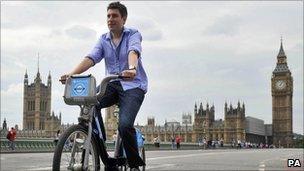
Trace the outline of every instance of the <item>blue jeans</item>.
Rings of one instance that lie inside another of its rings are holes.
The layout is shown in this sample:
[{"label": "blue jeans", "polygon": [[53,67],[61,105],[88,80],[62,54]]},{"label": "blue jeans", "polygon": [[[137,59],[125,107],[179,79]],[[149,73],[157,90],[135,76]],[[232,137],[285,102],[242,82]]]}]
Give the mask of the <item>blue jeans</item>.
[{"label": "blue jeans", "polygon": [[[119,81],[113,81],[108,84],[105,94],[101,99],[98,99],[99,103],[96,107],[97,114],[101,116],[100,110],[103,108],[109,107],[117,103],[119,107],[119,117],[118,130],[121,137],[122,141],[126,154],[129,166],[132,167],[146,165],[140,157],[138,151],[136,136],[136,132],[134,128],[134,121],[144,99],[145,94],[143,90],[139,88],[136,88],[124,91]],[[102,128],[104,133],[104,127],[102,122]]]}]

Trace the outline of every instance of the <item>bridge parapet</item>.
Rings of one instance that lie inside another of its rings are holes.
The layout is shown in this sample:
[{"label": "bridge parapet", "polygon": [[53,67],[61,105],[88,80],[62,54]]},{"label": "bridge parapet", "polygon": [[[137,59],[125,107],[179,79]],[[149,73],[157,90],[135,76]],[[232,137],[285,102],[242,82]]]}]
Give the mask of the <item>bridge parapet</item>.
[{"label": "bridge parapet", "polygon": [[[1,148],[0,153],[23,152],[53,152],[55,147],[54,139],[50,138],[38,138],[40,139],[34,138],[36,139],[30,138],[17,138],[15,142],[15,149],[13,152],[9,147],[9,141],[5,138],[1,138],[0,140]],[[148,150],[167,150],[171,149],[171,143],[169,142],[164,142],[160,144],[160,148],[156,148],[153,143],[146,143],[145,145],[145,149]],[[197,143],[181,143],[181,149],[199,149]],[[107,147],[110,151],[114,149],[114,142],[110,141],[106,143]]]}]

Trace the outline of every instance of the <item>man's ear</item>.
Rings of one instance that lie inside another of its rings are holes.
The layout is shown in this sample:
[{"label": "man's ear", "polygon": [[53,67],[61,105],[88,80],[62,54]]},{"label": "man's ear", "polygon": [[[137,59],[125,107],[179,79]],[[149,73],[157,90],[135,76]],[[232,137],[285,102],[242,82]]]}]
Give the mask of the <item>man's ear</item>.
[{"label": "man's ear", "polygon": [[122,24],[125,24],[127,19],[126,15],[124,18],[123,16],[123,19],[124,23]]}]

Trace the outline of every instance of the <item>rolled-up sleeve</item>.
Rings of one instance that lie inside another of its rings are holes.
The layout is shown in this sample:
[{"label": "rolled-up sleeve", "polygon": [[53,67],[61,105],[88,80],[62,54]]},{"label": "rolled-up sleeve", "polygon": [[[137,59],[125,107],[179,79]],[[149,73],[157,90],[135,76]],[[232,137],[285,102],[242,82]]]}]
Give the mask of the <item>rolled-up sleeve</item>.
[{"label": "rolled-up sleeve", "polygon": [[135,32],[130,36],[129,41],[128,54],[131,51],[135,51],[138,55],[138,57],[141,57],[142,46],[141,48],[142,37],[140,33],[140,32],[137,31]]},{"label": "rolled-up sleeve", "polygon": [[104,53],[102,42],[102,38],[101,36],[95,46],[87,56],[89,58],[94,62],[94,66],[97,62],[98,63],[103,59]]}]

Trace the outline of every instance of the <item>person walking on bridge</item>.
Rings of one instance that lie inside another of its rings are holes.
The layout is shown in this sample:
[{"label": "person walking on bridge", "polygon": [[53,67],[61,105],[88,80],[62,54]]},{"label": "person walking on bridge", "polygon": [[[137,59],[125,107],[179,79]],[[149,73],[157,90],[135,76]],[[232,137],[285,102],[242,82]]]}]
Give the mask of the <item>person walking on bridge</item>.
[{"label": "person walking on bridge", "polygon": [[7,136],[8,141],[9,139],[9,148],[14,151],[15,149],[15,145],[16,135],[16,131],[12,126],[11,129],[8,133]]}]

